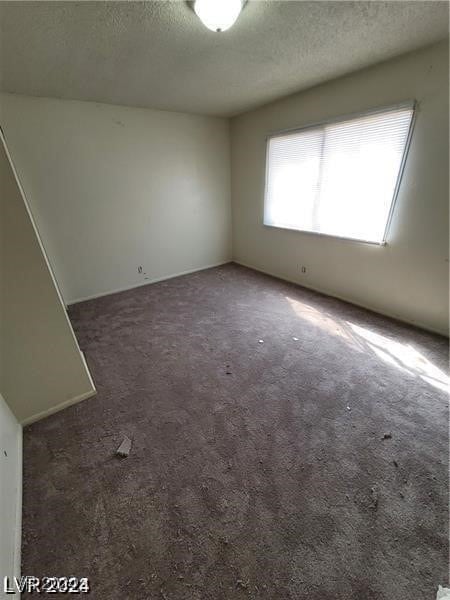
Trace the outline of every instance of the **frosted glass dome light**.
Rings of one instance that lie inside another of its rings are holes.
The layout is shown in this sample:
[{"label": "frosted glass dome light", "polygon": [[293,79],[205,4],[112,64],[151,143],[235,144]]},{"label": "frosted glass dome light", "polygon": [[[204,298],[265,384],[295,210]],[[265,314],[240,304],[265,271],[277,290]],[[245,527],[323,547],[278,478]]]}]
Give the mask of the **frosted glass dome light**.
[{"label": "frosted glass dome light", "polygon": [[242,9],[243,4],[242,0],[196,0],[194,4],[194,10],[199,18],[207,28],[215,32],[222,32],[228,29],[234,24]]}]

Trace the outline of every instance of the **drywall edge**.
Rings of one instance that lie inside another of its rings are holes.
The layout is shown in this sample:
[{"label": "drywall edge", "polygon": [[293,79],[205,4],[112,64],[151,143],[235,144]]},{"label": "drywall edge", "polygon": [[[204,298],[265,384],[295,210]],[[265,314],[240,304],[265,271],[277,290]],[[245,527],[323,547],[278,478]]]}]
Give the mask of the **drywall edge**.
[{"label": "drywall edge", "polygon": [[19,431],[17,443],[18,443],[18,461],[17,484],[16,513],[15,523],[16,525],[15,545],[14,558],[14,574],[19,580],[21,576],[21,557],[22,535],[22,516],[23,494],[23,426],[19,423],[18,425]]},{"label": "drywall edge", "polygon": [[[31,222],[32,226],[51,278],[56,290],[57,295],[60,302],[63,307],[65,306],[58,284],[55,277],[36,225],[32,212],[21,183],[7,144],[2,128],[0,126],[0,139],[3,144],[6,154],[21,194],[28,215]],[[81,356],[82,354],[71,323],[66,311],[64,311],[66,320],[70,333]],[[95,387],[89,370],[86,365],[88,377],[95,392]]]},{"label": "drywall edge", "polygon": [[[23,460],[23,428],[0,392],[0,409],[2,421],[2,429],[8,438],[12,439],[12,445],[7,444],[8,452],[7,460],[14,460],[12,467],[13,473],[6,473],[2,472],[6,477],[3,483],[11,501],[12,509],[8,515],[9,519],[7,524],[2,522],[2,526],[11,527],[13,532],[12,536],[5,535],[2,539],[2,543],[9,542],[8,552],[12,559],[12,572],[5,572],[1,576],[16,577],[19,581],[21,574],[21,557],[22,523],[23,470],[22,466]],[[6,517],[6,512],[1,515],[2,520]],[[10,474],[14,481],[9,481]],[[15,445],[15,452],[11,447]],[[15,593],[13,597],[19,597]],[[3,449],[3,444],[5,440],[2,440]]]},{"label": "drywall edge", "polygon": [[[3,146],[13,174],[23,201],[24,206],[29,218],[40,249],[55,289],[58,298],[63,308],[64,315],[70,334],[79,353],[82,362],[84,366],[91,390],[83,394],[56,405],[44,411],[31,416],[20,423],[22,425],[37,421],[66,407],[93,396],[97,393],[94,382],[83,353],[82,353],[66,310],[66,306],[63,299],[45,250],[31,210],[8,147],[3,130],[0,125],[0,142]],[[20,553],[19,555],[19,567],[20,565]]]}]

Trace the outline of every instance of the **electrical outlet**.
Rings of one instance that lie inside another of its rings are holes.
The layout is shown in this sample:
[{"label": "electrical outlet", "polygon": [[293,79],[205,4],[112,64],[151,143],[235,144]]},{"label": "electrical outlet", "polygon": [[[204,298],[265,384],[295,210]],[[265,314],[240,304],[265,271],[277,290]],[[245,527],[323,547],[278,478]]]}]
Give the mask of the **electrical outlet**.
[{"label": "electrical outlet", "polygon": [[302,273],[306,273],[306,268],[305,266],[301,266],[301,271]]},{"label": "electrical outlet", "polygon": [[142,266],[138,266],[138,269],[137,270],[139,274],[142,274],[143,270],[143,267]]}]

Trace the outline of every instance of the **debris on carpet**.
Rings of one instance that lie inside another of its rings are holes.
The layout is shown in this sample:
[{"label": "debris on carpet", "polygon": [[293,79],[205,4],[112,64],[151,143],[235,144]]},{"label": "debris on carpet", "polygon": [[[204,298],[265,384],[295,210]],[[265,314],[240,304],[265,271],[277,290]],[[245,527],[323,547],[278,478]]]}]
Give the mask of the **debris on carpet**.
[{"label": "debris on carpet", "polygon": [[450,588],[445,588],[440,585],[439,585],[437,593],[436,600],[450,600]]},{"label": "debris on carpet", "polygon": [[125,458],[129,456],[131,449],[131,444],[132,444],[131,440],[128,436],[124,436],[124,438],[118,449],[116,451],[116,455],[121,458]]}]

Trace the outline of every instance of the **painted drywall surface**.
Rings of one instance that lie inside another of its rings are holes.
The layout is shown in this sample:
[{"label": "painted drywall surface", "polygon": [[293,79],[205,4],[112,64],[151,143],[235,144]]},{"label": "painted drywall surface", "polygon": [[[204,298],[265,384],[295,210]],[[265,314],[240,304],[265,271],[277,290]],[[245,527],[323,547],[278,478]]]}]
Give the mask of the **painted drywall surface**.
[{"label": "painted drywall surface", "polygon": [[[276,102],[233,119],[231,124],[232,166],[233,254],[236,261],[346,299],[444,334],[448,332],[448,161],[448,44],[442,43]],[[417,117],[407,162],[386,246],[374,246],[326,237],[265,227],[263,223],[265,168],[265,137],[271,132],[308,125],[329,118],[397,103],[409,99],[418,100]],[[303,275],[300,270],[302,264],[308,271]]]},{"label": "painted drywall surface", "polygon": [[0,349],[0,388],[8,404],[18,420],[23,423],[53,412],[59,408],[93,394],[95,390],[83,358],[80,352],[63,304],[57,289],[20,187],[6,149],[0,136],[0,303],[1,310]]},{"label": "painted drywall surface", "polygon": [[231,257],[230,163],[229,122],[223,119],[91,103],[24,97],[5,94],[0,97],[2,108],[2,126],[44,244],[66,303],[228,261]]},{"label": "painted drywall surface", "polygon": [[12,413],[4,399],[0,393],[0,525],[0,576],[1,588],[3,592],[4,577],[12,578],[20,576],[20,549],[21,527],[22,491],[22,428]]}]

